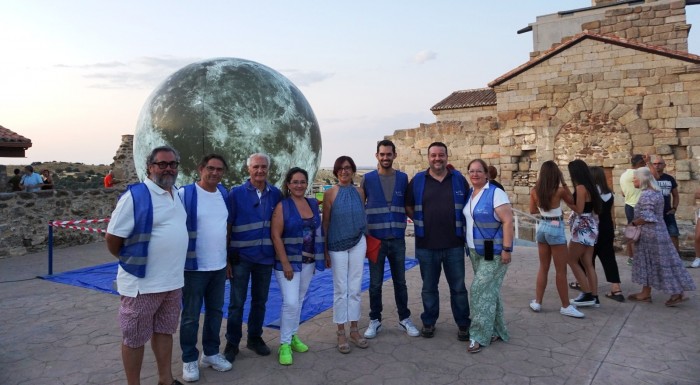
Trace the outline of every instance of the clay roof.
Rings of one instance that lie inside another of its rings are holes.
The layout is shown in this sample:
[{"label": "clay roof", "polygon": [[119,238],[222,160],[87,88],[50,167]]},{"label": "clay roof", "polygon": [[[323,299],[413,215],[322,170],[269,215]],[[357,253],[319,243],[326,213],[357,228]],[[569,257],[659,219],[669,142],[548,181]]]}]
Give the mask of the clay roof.
[{"label": "clay roof", "polygon": [[482,88],[480,89],[462,90],[456,91],[441,101],[436,104],[430,109],[431,111],[455,109],[481,106],[496,105],[496,95],[493,89],[489,88]]},{"label": "clay roof", "polygon": [[586,31],[572,37],[568,40],[544,52],[539,56],[519,66],[489,83],[489,87],[494,87],[529,69],[586,39],[591,39],[628,48],[686,61],[696,64],[700,64],[700,56],[681,51],[672,50],[665,47],[647,44],[611,35],[602,35]]},{"label": "clay roof", "polygon": [[32,144],[30,139],[18,134],[13,131],[6,128],[0,125],[0,146],[13,147],[22,147],[26,148],[31,147]]},{"label": "clay roof", "polygon": [[8,129],[0,125],[0,157],[25,157],[25,150],[32,146],[31,140]]}]

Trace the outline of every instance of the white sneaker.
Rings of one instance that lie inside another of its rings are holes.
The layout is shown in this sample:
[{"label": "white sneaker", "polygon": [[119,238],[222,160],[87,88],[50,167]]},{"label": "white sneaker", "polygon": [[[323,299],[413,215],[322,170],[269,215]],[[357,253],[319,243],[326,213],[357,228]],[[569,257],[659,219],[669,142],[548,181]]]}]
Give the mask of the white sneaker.
[{"label": "white sneaker", "polygon": [[377,334],[381,328],[382,325],[380,320],[376,319],[371,319],[367,329],[366,330],[364,334],[364,338],[370,339],[375,338]]},{"label": "white sneaker", "polygon": [[569,305],[567,308],[560,308],[560,314],[572,317],[579,318],[583,318],[586,316],[575,308],[573,305]]},{"label": "white sneaker", "polygon": [[536,312],[540,312],[541,310],[541,304],[537,303],[536,300],[531,300],[530,304],[529,305],[532,311]]},{"label": "white sneaker", "polygon": [[419,330],[417,329],[409,317],[405,319],[400,321],[399,323],[400,327],[402,327],[409,336],[414,337],[418,337],[420,334]]},{"label": "white sneaker", "polygon": [[210,356],[203,355],[201,362],[202,367],[212,367],[214,370],[222,372],[228,371],[232,369],[232,364],[227,360],[225,358],[220,352],[218,354]]},{"label": "white sneaker", "polygon": [[191,362],[183,363],[183,372],[182,376],[183,380],[187,382],[191,382],[198,381],[200,376],[199,371],[198,362],[196,361]]},{"label": "white sneaker", "polygon": [[696,257],[693,262],[688,266],[691,268],[699,268],[700,266],[700,257]]}]

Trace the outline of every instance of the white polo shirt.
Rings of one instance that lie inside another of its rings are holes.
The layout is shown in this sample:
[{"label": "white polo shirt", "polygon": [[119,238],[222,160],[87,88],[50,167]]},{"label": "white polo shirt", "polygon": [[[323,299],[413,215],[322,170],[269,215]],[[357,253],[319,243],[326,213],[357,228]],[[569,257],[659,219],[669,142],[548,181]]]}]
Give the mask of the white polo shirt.
[{"label": "white polo shirt", "polygon": [[[153,207],[153,225],[149,244],[145,278],[139,278],[127,272],[119,265],[117,279],[118,292],[122,295],[135,298],[138,294],[158,293],[174,290],[184,286],[184,267],[188,243],[188,233],[186,225],[186,212],[175,188],[171,188],[172,196],[149,179],[145,179],[145,183],[150,193]],[[119,200],[109,222],[107,232],[118,237],[128,238],[134,227],[133,199],[130,192],[126,192]]]}]

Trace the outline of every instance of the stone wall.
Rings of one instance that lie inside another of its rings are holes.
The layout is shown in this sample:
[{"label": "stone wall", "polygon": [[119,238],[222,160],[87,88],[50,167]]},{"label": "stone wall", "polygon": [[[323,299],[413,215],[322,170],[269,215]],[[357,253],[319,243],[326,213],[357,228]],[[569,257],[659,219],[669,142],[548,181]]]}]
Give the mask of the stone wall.
[{"label": "stone wall", "polygon": [[685,0],[665,4],[647,5],[631,8],[620,8],[607,11],[603,20],[584,23],[581,29],[596,33],[616,35],[623,38],[632,39],[643,43],[665,47],[674,50],[688,52],[688,36],[691,26],[686,23]]},{"label": "stone wall", "polygon": [[[114,208],[121,189],[95,189],[93,190],[46,190],[34,193],[21,192],[7,193],[0,193],[0,258],[24,255],[24,254],[46,250],[48,246],[48,222],[55,220],[99,219],[109,217]],[[90,243],[104,239],[102,235],[83,231],[54,227],[54,246],[59,247]],[[106,228],[105,224],[86,224],[85,227]]]},{"label": "stone wall", "polygon": [[491,117],[495,116],[496,106],[494,105],[487,106],[479,106],[468,108],[459,109],[439,110],[433,111],[437,121],[474,121],[480,118],[487,117]]},{"label": "stone wall", "polygon": [[118,187],[124,187],[129,184],[139,182],[134,163],[133,152],[133,135],[122,135],[122,141],[114,157],[113,156],[114,164],[113,168],[114,178],[119,182]]}]

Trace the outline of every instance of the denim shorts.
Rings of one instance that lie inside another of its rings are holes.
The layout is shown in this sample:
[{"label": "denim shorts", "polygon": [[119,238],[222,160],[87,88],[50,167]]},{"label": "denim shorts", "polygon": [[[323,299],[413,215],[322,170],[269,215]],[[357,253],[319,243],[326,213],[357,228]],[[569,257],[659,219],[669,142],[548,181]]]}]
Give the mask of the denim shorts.
[{"label": "denim shorts", "polygon": [[567,243],[565,233],[564,220],[546,220],[544,219],[539,222],[536,233],[536,242],[552,245],[564,245]]}]

